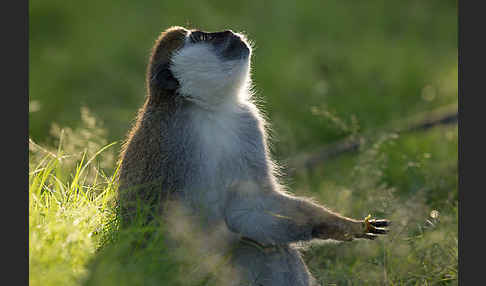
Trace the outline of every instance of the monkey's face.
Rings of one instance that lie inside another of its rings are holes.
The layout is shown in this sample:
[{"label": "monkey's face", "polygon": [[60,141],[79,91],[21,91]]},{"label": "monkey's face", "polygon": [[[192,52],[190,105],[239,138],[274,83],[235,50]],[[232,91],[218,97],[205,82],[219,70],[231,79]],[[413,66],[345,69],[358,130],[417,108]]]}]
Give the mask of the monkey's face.
[{"label": "monkey's face", "polygon": [[229,31],[209,33],[197,30],[193,30],[187,32],[183,45],[171,54],[169,68],[173,75],[179,83],[178,93],[189,100],[206,107],[215,107],[230,101],[234,101],[243,96],[247,96],[247,91],[249,83],[249,67],[251,52],[250,46],[243,35]]}]

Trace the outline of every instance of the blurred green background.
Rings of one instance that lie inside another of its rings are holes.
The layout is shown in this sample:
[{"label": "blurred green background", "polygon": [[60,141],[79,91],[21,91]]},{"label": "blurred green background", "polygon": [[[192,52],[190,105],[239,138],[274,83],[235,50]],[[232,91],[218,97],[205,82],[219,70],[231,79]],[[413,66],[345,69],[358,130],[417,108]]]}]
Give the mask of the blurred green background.
[{"label": "blurred green background", "polygon": [[[324,108],[348,123],[354,116],[361,130],[374,129],[394,119],[457,101],[457,34],[456,1],[304,1],[130,1],[86,1],[80,2],[46,0],[30,1],[29,14],[30,51],[29,88],[30,100],[38,110],[29,114],[29,134],[35,140],[45,140],[52,122],[74,126],[80,121],[80,106],[85,105],[106,124],[110,140],[122,139],[145,96],[144,76],[150,49],[161,31],[172,25],[179,25],[213,31],[230,28],[245,33],[255,44],[253,63],[253,78],[258,96],[266,102],[264,106],[274,126],[279,142],[275,144],[279,152],[291,153],[335,140],[346,135],[343,130],[311,112],[313,107]],[[424,97],[425,87],[430,87],[431,96]]]},{"label": "blurred green background", "polygon": [[[256,93],[272,125],[272,152],[281,162],[351,136],[365,135],[366,142],[358,150],[319,163],[311,169],[300,169],[285,180],[297,194],[311,195],[331,208],[348,216],[362,217],[370,213],[398,221],[395,235],[383,241],[377,251],[355,256],[360,244],[317,246],[306,254],[306,260],[317,277],[342,285],[368,279],[366,285],[387,281],[392,285],[428,285],[457,284],[457,125],[448,125],[399,135],[389,130],[390,124],[407,128],[408,118],[424,115],[443,107],[457,111],[458,92],[457,19],[457,2],[452,0],[368,1],[135,1],[81,1],[42,0],[29,2],[29,135],[33,140],[46,146],[55,146],[57,137],[51,130],[53,123],[74,128],[82,126],[81,107],[87,107],[104,126],[106,142],[122,141],[145,97],[144,77],[150,50],[157,36],[169,26],[178,25],[210,31],[229,29],[246,34],[255,46],[252,61],[252,77]],[[429,236],[424,235],[428,220],[434,224]],[[435,210],[440,213],[441,223],[428,215]]]}]

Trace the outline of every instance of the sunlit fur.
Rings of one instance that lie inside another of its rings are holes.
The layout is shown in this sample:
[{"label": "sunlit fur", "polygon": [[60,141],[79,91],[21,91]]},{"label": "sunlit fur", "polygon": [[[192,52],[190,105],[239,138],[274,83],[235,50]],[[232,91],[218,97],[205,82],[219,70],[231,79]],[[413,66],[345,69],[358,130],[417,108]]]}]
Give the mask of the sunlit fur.
[{"label": "sunlit fur", "polygon": [[[160,194],[162,198],[158,204],[165,206],[168,200],[188,212],[170,211],[170,206],[162,213],[174,230],[186,216],[177,213],[188,213],[200,217],[202,233],[190,233],[185,237],[192,246],[197,240],[202,246],[217,245],[212,250],[222,252],[221,257],[227,257],[226,249],[234,249],[230,255],[232,263],[242,277],[241,285],[288,286],[303,286],[316,285],[298,251],[291,243],[319,239],[330,239],[346,241],[363,236],[363,221],[343,217],[308,199],[291,196],[278,181],[273,161],[268,147],[266,125],[258,109],[252,102],[250,88],[250,56],[239,59],[225,59],[206,41],[193,42],[188,41],[191,31],[181,27],[174,27],[163,33],[156,43],[149,64],[147,78],[150,91],[122,150],[120,173],[119,204],[129,212],[129,204],[139,198],[145,198]],[[247,237],[270,251],[262,252],[259,248],[240,241],[240,237]],[[171,69],[158,78],[159,66],[167,66]],[[173,90],[174,81],[164,87],[164,81],[172,80],[170,72],[177,81],[177,89]],[[213,234],[216,230],[224,232],[216,241]],[[231,285],[240,285],[236,278]]]}]

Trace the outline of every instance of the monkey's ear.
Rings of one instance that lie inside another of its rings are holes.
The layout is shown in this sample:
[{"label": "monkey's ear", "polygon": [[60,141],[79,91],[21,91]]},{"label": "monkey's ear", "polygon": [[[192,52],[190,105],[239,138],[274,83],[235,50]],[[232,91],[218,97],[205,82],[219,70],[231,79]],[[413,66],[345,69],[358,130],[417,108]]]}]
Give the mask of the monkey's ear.
[{"label": "monkey's ear", "polygon": [[151,85],[163,90],[174,91],[178,88],[179,88],[179,83],[178,81],[173,75],[169,68],[169,63],[163,63],[165,64],[160,64],[154,67],[151,78]]}]

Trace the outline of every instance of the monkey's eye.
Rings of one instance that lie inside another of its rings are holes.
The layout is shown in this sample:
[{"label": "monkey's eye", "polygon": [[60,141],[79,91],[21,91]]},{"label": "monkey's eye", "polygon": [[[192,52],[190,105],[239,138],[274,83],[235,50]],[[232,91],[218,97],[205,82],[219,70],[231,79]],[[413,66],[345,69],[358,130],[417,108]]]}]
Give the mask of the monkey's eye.
[{"label": "monkey's eye", "polygon": [[202,41],[208,41],[212,39],[212,37],[209,33],[205,33],[200,31],[192,31],[190,35],[190,40],[194,43]]}]

